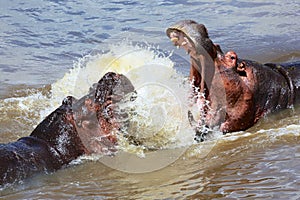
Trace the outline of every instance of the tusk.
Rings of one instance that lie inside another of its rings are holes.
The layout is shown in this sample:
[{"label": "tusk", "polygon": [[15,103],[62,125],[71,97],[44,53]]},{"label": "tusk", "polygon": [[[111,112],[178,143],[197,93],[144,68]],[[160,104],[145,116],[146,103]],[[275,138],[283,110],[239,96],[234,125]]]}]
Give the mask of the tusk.
[{"label": "tusk", "polygon": [[179,39],[176,37],[172,37],[170,40],[173,42],[177,42]]},{"label": "tusk", "polygon": [[185,40],[184,43],[183,41],[181,45],[183,46],[188,44]]}]

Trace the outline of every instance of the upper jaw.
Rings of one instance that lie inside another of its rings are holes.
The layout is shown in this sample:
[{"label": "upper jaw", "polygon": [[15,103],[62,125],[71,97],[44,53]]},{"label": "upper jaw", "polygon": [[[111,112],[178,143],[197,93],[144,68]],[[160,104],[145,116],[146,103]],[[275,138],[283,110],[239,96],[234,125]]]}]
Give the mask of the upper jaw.
[{"label": "upper jaw", "polygon": [[169,35],[168,35],[171,41],[177,48],[182,47],[187,53],[187,54],[191,55],[195,53],[196,53],[194,46],[190,41],[186,35],[180,31],[174,30],[170,32]]}]

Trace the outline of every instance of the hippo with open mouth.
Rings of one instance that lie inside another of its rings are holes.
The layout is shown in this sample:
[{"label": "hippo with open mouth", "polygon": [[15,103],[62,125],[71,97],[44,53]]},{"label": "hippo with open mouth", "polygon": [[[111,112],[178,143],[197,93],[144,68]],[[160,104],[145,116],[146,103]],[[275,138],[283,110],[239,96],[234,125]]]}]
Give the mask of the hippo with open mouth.
[{"label": "hippo with open mouth", "polygon": [[116,135],[113,134],[114,130],[126,129],[127,123],[126,111],[122,113],[118,107],[118,103],[127,96],[131,97],[134,93],[134,88],[130,81],[125,76],[115,73],[109,72],[96,84],[90,89],[89,94],[78,100],[70,96],[64,99],[61,106],[44,119],[33,131],[30,136],[21,138],[18,141],[6,144],[0,144],[0,186],[9,183],[16,182],[39,172],[52,172],[61,168],[80,156],[86,154],[99,153],[103,154],[113,153],[117,142]]},{"label": "hippo with open mouth", "polygon": [[[190,71],[190,80],[195,88],[195,93],[201,92],[203,96],[198,98],[198,102],[204,99],[210,103],[204,109],[205,114],[197,125],[213,127],[218,126],[223,133],[245,130],[251,127],[261,118],[267,114],[285,108],[290,108],[300,99],[300,62],[281,64],[275,64],[271,63],[263,64],[248,60],[240,59],[234,51],[230,51],[224,54],[219,45],[214,44],[210,39],[206,28],[203,24],[199,24],[191,20],[184,20],[178,22],[167,29],[166,33],[174,45],[181,47],[190,55],[190,60],[191,64]],[[190,111],[189,118],[193,126],[195,126],[196,133],[201,135],[195,125],[194,119]]]}]

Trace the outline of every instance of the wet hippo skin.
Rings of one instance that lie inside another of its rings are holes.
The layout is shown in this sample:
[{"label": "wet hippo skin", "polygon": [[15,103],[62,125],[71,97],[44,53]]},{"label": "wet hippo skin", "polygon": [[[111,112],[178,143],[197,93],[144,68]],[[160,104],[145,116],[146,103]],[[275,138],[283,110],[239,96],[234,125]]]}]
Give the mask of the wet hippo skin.
[{"label": "wet hippo skin", "polygon": [[0,144],[0,185],[16,182],[39,172],[44,172],[49,173],[59,169],[65,166],[75,159],[84,154],[99,153],[104,153],[114,149],[116,142],[115,136],[110,134],[113,128],[119,129],[124,127],[124,123],[121,119],[125,115],[121,116],[116,112],[117,103],[126,95],[132,93],[134,89],[130,81],[123,75],[112,73],[106,73],[93,88],[91,88],[89,94],[78,100],[70,96],[64,99],[61,106],[54,111],[41,122],[33,131],[30,136],[21,138],[17,141],[6,144]]},{"label": "wet hippo skin", "polygon": [[[213,43],[209,37],[206,27],[203,25],[191,20],[182,20],[169,27],[166,32],[174,45],[182,47],[190,56],[190,79],[195,89],[195,96],[199,92],[204,93],[204,97],[197,98],[197,102],[210,102],[204,108],[205,115],[201,116],[202,120],[196,123],[190,111],[189,116],[192,126],[199,126],[218,127],[224,133],[245,130],[251,127],[261,118],[267,114],[282,109],[292,107],[295,103],[299,102],[300,94],[299,88],[300,84],[300,62],[279,64],[275,63],[262,64],[257,62],[238,58],[238,56],[234,51],[230,51],[224,54],[219,45]],[[199,129],[195,128],[196,132]]]}]

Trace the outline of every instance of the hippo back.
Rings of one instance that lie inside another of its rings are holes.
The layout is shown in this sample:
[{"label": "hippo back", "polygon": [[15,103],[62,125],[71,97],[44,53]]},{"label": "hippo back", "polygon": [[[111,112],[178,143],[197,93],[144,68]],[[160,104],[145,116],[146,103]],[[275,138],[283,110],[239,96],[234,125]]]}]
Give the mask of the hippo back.
[{"label": "hippo back", "polygon": [[257,62],[246,60],[239,60],[238,65],[242,64],[246,66],[246,72],[245,77],[246,83],[254,94],[254,100],[256,112],[256,117],[257,119],[266,114],[280,109],[289,107],[291,102],[293,102],[293,89],[289,83],[289,81],[282,70],[282,69],[266,64],[266,65],[261,64]]},{"label": "hippo back", "polygon": [[24,137],[15,142],[10,143],[6,144],[0,144],[0,161],[1,159],[0,168],[0,185],[7,183],[11,183],[16,181],[21,180],[37,172],[47,171],[48,172],[54,171],[60,167],[60,164],[56,162],[46,142],[40,139],[33,137]]},{"label": "hippo back", "polygon": [[299,103],[300,101],[300,61],[297,61],[293,62],[277,64],[281,66],[287,71],[288,75],[291,79],[293,83],[294,88],[294,92],[295,96],[294,103]]}]

